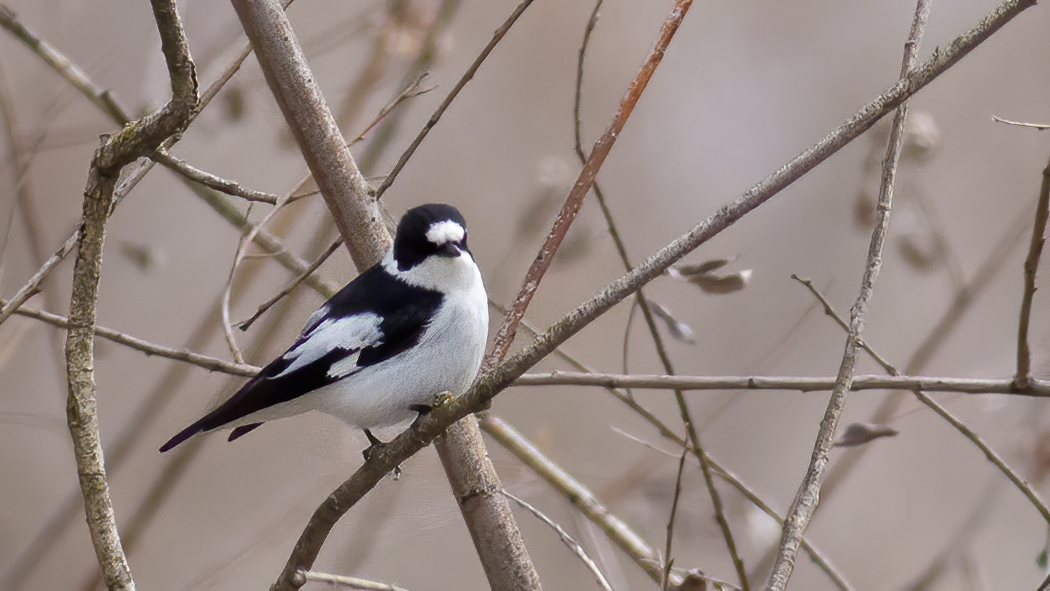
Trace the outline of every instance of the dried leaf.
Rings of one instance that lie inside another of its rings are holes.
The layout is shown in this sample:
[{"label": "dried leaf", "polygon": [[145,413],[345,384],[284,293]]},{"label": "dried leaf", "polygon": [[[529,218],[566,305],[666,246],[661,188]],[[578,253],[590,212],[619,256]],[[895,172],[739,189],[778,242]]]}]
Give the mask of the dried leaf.
[{"label": "dried leaf", "polygon": [[868,191],[860,190],[857,195],[854,202],[854,222],[857,227],[863,229],[870,228],[874,222],[876,202],[874,197]]},{"label": "dried leaf", "polygon": [[647,299],[650,309],[656,317],[664,322],[669,334],[677,340],[691,344],[695,344],[695,333],[691,327],[675,318],[669,310],[660,304],[651,299]]},{"label": "dried leaf", "polygon": [[753,271],[749,269],[738,272],[720,275],[713,272],[731,263],[734,259],[719,258],[696,264],[684,264],[675,266],[668,270],[668,274],[674,278],[688,281],[700,287],[705,293],[714,294],[725,294],[741,290],[748,285]]},{"label": "dried leaf", "polygon": [[698,275],[689,278],[689,281],[700,287],[705,293],[714,294],[726,294],[742,290],[748,285],[752,274],[752,270],[748,269],[743,271],[722,276],[712,274]]},{"label": "dried leaf", "polygon": [[699,569],[694,568],[686,572],[681,583],[675,587],[676,591],[707,591],[708,588],[706,575]]},{"label": "dried leaf", "polygon": [[877,425],[869,423],[852,423],[845,430],[841,436],[833,445],[835,447],[854,447],[868,443],[876,439],[895,436],[900,432],[885,425]]},{"label": "dried leaf", "polygon": [[706,261],[696,264],[684,264],[678,265],[669,270],[673,273],[676,273],[683,278],[687,278],[699,274],[707,274],[723,267],[732,262],[730,259],[722,258]]},{"label": "dried leaf", "polygon": [[920,111],[914,111],[909,114],[906,125],[904,147],[902,154],[902,159],[914,161],[919,164],[925,164],[935,153],[940,144],[940,131],[931,113]]},{"label": "dried leaf", "polygon": [[149,245],[142,245],[126,241],[120,243],[120,250],[121,254],[131,261],[142,271],[148,271],[163,262],[163,253]]},{"label": "dried leaf", "polygon": [[552,266],[562,266],[573,263],[585,257],[591,252],[594,240],[593,233],[584,220],[577,219],[568,231],[552,262]]},{"label": "dried leaf", "polygon": [[943,261],[943,251],[935,237],[925,240],[917,234],[910,233],[901,237],[898,246],[900,252],[905,261],[913,268],[920,271],[930,271]]}]

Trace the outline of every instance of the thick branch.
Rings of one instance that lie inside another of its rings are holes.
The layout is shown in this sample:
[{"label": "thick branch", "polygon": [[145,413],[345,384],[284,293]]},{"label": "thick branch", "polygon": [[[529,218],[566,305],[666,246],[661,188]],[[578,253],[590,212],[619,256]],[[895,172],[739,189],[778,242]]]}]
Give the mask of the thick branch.
[{"label": "thick branch", "polygon": [[66,351],[68,395],[67,416],[90,533],[107,588],[134,591],[134,583],[120,542],[104,467],[96,407],[94,372],[94,327],[105,227],[112,204],[116,178],[103,173],[93,165],[84,201],[84,212],[73,277],[73,292],[70,307],[70,327],[67,334]]},{"label": "thick branch", "polygon": [[272,0],[233,0],[232,4],[253,47],[268,84],[293,134],[358,269],[366,269],[378,262],[389,248],[390,241],[375,201],[369,196],[367,183],[361,175],[315,81],[285,13],[280,4]]},{"label": "thick branch", "polygon": [[607,129],[595,143],[538,254],[528,271],[507,317],[496,335],[492,350],[483,367],[483,371],[492,367],[506,356],[513,342],[518,325],[560,245],[579,210],[598,173],[660,63],[668,46],[673,38],[691,4],[691,0],[678,0],[663,24],[657,40],[636,76],[620,101],[618,109]]},{"label": "thick branch", "polygon": [[946,49],[937,53],[815,145],[752,187],[745,193],[668,245],[558,321],[522,351],[479,379],[464,395],[437,409],[421,422],[417,430],[403,433],[376,453],[348,479],[317,509],[296,545],[274,589],[293,588],[302,581],[299,571],[309,569],[335,522],[396,466],[421,449],[451,423],[486,406],[492,398],[571,336],[663,272],[687,254],[772,197],[868,129],[883,116],[956,63],[1025,9],[1034,5],[1034,0],[1013,0],[1002,5],[970,31],[954,40]]},{"label": "thick branch", "polygon": [[[311,171],[334,217],[357,267],[363,270],[378,262],[389,248],[390,241],[377,207],[316,84],[284,13],[275,2],[234,0],[233,4],[253,46],[269,85],[295,137]],[[475,425],[470,421],[449,430],[450,443],[442,457],[483,564],[493,586],[498,589],[538,589],[538,579],[505,498],[498,494],[498,480]],[[303,579],[297,571],[288,571],[275,584],[276,588],[298,587]],[[476,494],[475,480],[497,487],[492,493]],[[469,507],[462,500],[469,496]],[[456,484],[468,486],[461,491]]]},{"label": "thick branch", "polygon": [[185,38],[173,1],[154,0],[153,4],[162,41],[162,48],[170,65],[179,63],[179,70],[172,70],[173,97],[165,107],[125,127],[119,134],[108,139],[96,151],[91,165],[84,199],[83,216],[74,271],[66,349],[68,395],[67,418],[91,536],[107,588],[134,590],[134,584],[118,535],[105,471],[97,418],[94,373],[94,327],[106,223],[115,202],[115,191],[120,170],[135,160],[152,152],[173,134],[183,129],[197,105],[196,80]]}]

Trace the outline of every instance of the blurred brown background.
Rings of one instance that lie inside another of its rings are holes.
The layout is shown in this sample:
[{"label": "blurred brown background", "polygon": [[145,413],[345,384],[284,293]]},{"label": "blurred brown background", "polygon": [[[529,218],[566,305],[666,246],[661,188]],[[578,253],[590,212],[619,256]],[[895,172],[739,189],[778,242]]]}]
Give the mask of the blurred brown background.
[{"label": "blurred brown background", "polygon": [[[635,261],[647,256],[827,133],[895,81],[914,5],[907,2],[803,2],[704,2],[694,6],[599,177]],[[1044,6],[1025,13],[911,101],[912,113],[930,122],[928,150],[903,162],[884,266],[867,322],[866,341],[902,368],[953,298],[1036,197],[1050,142],[1045,133],[994,123],[991,117],[1050,123],[1050,18]],[[423,201],[445,201],[460,207],[470,224],[471,243],[494,300],[509,302],[578,169],[572,149],[572,100],[577,54],[591,2],[538,2],[529,9],[443,118],[383,200],[394,216]],[[747,289],[718,297],[665,277],[648,292],[694,330],[696,344],[669,341],[678,372],[702,375],[834,375],[845,337],[790,274],[811,278],[844,315],[856,296],[871,228],[857,216],[879,188],[872,168],[884,145],[869,133],[686,260],[735,257],[730,270],[754,269]],[[859,589],[904,589],[953,541],[962,541],[935,589],[1033,589],[1044,576],[1035,562],[1047,536],[1038,514],[968,440],[909,398],[890,423],[901,435],[878,441],[839,491],[826,499],[808,534]],[[329,417],[311,414],[270,424],[233,445],[210,436],[128,555],[140,589],[262,589],[275,578],[312,510],[359,464],[364,437]],[[120,206],[109,227],[98,323],[167,346],[182,346],[226,284],[239,235],[171,173],[157,166]],[[0,67],[20,138],[33,154],[24,178],[15,169],[7,136],[0,140],[0,297],[10,297],[38,267],[15,195],[16,183],[28,183],[41,219],[40,242],[49,256],[79,220],[86,169],[99,135],[117,128],[7,32],[0,36]],[[656,431],[599,388],[518,388],[500,395],[493,408],[604,499],[655,547],[662,548],[677,462],[627,438],[615,428],[670,449]],[[7,571],[77,485],[64,415],[65,385],[48,326],[17,316],[0,328],[0,568]],[[407,463],[401,482],[385,481],[335,528],[317,569],[392,582],[411,590],[484,589],[484,578],[435,454],[429,448]],[[343,105],[384,27],[392,27],[383,71],[345,135],[353,138],[397,92],[439,7],[437,0],[396,3],[299,0],[289,9],[292,21],[333,111]],[[688,395],[709,451],[780,511],[786,510],[804,473],[827,394],[695,392]],[[8,0],[24,24],[60,49],[136,114],[168,99],[167,76],[148,2]],[[172,153],[214,174],[274,193],[286,193],[306,172],[252,56],[191,128]],[[958,377],[1005,377],[1013,371],[1027,225],[1008,258],[922,372]],[[603,130],[655,37],[670,3],[608,1],[603,8],[586,63],[582,115],[587,145]],[[405,103],[389,144],[366,175],[384,175],[515,3],[459,4],[436,42],[439,52],[425,85],[438,89]],[[1042,400],[941,394],[936,397],[984,437],[1048,498],[1050,419]],[[193,368],[110,481],[119,524],[127,523],[169,461],[155,449],[228,392],[227,377]],[[589,200],[527,315],[544,327],[623,272],[598,209]],[[96,374],[103,441],[115,441],[173,363],[100,340]],[[506,488],[545,510],[595,554],[619,590],[654,585],[616,549],[601,544],[568,504],[494,442],[488,444]],[[698,469],[687,469],[675,538],[675,564],[735,580]],[[227,2],[180,2],[202,86],[209,84],[245,41]],[[80,588],[89,583],[97,566],[80,514],[20,587],[26,589]],[[546,589],[594,589],[591,576],[540,522],[522,512],[517,516]],[[619,373],[628,306],[622,305],[569,342],[566,348],[594,368]],[[728,486],[720,485],[745,563],[752,568],[777,538],[777,527]],[[922,56],[974,25],[994,4],[992,0],[935,3]],[[291,277],[275,263],[256,256],[238,272],[261,271],[232,310],[235,321],[247,317]],[[291,206],[274,227],[303,256],[327,213],[316,197]],[[284,348],[322,298],[301,288],[276,335],[252,353],[256,363]],[[1047,293],[1038,292],[1032,322],[1035,372],[1050,373]],[[647,374],[661,370],[639,319],[630,334],[630,370]],[[67,312],[70,258],[31,305]],[[866,420],[885,393],[851,395],[843,423]],[[831,583],[801,556],[793,588],[831,589]],[[672,425],[679,425],[671,392],[636,393]],[[320,272],[342,283],[354,273],[341,251]],[[230,353],[218,334],[202,351],[228,359]],[[261,330],[266,317],[238,339],[246,347]],[[962,537],[956,532],[975,513],[983,520]],[[860,373],[879,373],[879,367],[862,358]],[[250,215],[259,220],[269,207],[256,204]]]}]

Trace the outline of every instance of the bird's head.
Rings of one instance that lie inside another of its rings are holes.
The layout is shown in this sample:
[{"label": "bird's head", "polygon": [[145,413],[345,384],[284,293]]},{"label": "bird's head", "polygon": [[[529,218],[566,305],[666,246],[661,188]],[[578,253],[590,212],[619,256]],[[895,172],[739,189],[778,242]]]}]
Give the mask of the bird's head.
[{"label": "bird's head", "polygon": [[396,274],[407,281],[430,287],[457,281],[462,273],[468,273],[473,280],[474,261],[467,245],[466,221],[455,207],[444,204],[426,204],[411,209],[404,214],[397,227],[389,266],[396,268]]}]

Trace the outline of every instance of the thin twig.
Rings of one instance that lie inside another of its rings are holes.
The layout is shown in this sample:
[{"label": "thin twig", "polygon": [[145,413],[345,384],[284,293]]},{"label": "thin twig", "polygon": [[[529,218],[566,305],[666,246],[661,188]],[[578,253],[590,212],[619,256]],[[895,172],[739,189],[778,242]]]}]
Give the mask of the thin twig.
[{"label": "thin twig", "polygon": [[[515,380],[512,386],[543,386],[564,385],[673,390],[777,390],[806,392],[829,391],[834,388],[836,377],[758,376],[698,376],[584,373],[561,371],[554,371],[549,373],[526,373]],[[1039,397],[1050,397],[1050,380],[1033,379],[1026,390],[1019,390],[1012,378],[974,378],[907,376],[894,373],[890,376],[878,375],[855,375],[850,391],[861,391],[894,389],[981,394],[1016,394]]]},{"label": "thin twig", "polygon": [[[252,365],[233,363],[217,358],[193,352],[187,349],[177,349],[166,347],[102,326],[95,326],[95,332],[97,336],[142,352],[150,356],[156,356],[184,362],[201,367],[208,370],[233,375],[250,377],[256,375],[260,368]],[[36,319],[61,328],[69,328],[71,324],[68,318],[41,310],[37,310],[23,307],[17,310],[15,314]]]},{"label": "thin twig", "polygon": [[566,471],[556,464],[516,430],[500,418],[487,413],[480,421],[481,428],[564,496],[584,516],[599,527],[608,538],[623,551],[655,581],[660,581],[659,555],[631,527],[615,515],[595,496],[593,492]]},{"label": "thin twig", "polygon": [[681,484],[682,476],[684,472],[685,460],[689,453],[689,447],[683,446],[679,459],[670,514],[666,527],[666,536],[663,560],[661,588],[663,591],[667,591],[670,580],[670,574],[673,563],[672,552],[672,546],[674,531],[674,525],[678,504],[682,489]]},{"label": "thin twig", "polygon": [[[948,337],[964,316],[972,304],[1002,269],[1006,268],[1005,261],[1020,240],[1030,222],[1032,214],[1027,208],[1017,216],[970,280],[956,291],[948,307],[905,364],[904,373],[914,375],[921,373],[933,355],[946,342]],[[848,451],[834,464],[826,480],[823,493],[824,502],[831,497],[871,447],[863,446]],[[875,424],[884,423],[892,417],[904,399],[905,392],[897,391],[890,394],[865,421]]]},{"label": "thin twig", "polygon": [[663,23],[659,37],[621,100],[617,111],[605,132],[595,143],[590,154],[542,246],[539,253],[527,272],[521,287],[511,307],[511,313],[506,317],[495,338],[492,350],[483,364],[483,371],[490,369],[505,357],[513,342],[517,327],[565,235],[575,218],[597,174],[615,143],[670,44],[692,2],[688,0],[677,0],[669,15]]},{"label": "thin twig", "polygon": [[[849,326],[834,310],[831,304],[819,290],[814,285],[811,280],[799,277],[796,273],[792,273],[791,278],[800,283],[807,288],[814,297],[816,297],[822,306],[826,315],[834,319],[844,330],[849,331]],[[891,367],[890,363],[873,350],[862,338],[858,338],[858,344],[866,352],[880,365],[887,370]],[[894,369],[890,375],[900,375]]]},{"label": "thin twig", "polygon": [[159,163],[198,183],[215,190],[253,202],[259,202],[276,205],[279,197],[274,194],[258,191],[244,187],[240,183],[222,178],[196,168],[166,151],[161,149],[155,152],[152,158]]},{"label": "thin twig", "polygon": [[54,269],[73,249],[80,237],[80,232],[78,228],[66,241],[16,293],[0,307],[0,324],[7,320],[18,308],[34,295],[40,291],[42,284]]},{"label": "thin twig", "polygon": [[391,585],[354,577],[324,573],[313,571],[301,571],[300,575],[305,582],[312,582],[327,583],[333,588],[343,588],[368,591],[408,591],[405,589],[395,585]]},{"label": "thin twig", "polygon": [[[1050,509],[1029,484],[1019,475],[975,432],[926,394],[923,390],[932,390],[928,384],[919,383],[909,388],[918,399],[937,413],[981,450],[985,455],[1029,500],[1044,519],[1050,525]],[[899,376],[899,372],[893,365],[887,365],[887,371],[895,376]],[[829,308],[829,315],[835,318],[842,319],[835,310]],[[1015,380],[1010,380],[1010,385],[1016,385]],[[1030,379],[1029,384],[1034,383],[1035,379]],[[1044,385],[1050,385],[1043,381]],[[900,379],[899,377],[889,379]]]},{"label": "thin twig", "polygon": [[260,305],[256,312],[248,318],[234,325],[243,331],[248,329],[258,318],[284,297],[291,293],[293,290],[301,284],[313,273],[333,254],[343,245],[343,240],[340,238],[332,242],[330,246],[294,278],[289,283],[270,299]]},{"label": "thin twig", "polygon": [[[288,202],[287,196],[280,200],[264,217],[260,222],[252,226],[239,242],[235,254],[226,285],[222,303],[222,325],[226,339],[235,361],[240,364],[244,364],[243,355],[236,342],[230,319],[229,302],[234,280],[237,270],[247,253],[247,246],[253,241],[256,234],[265,227],[267,223],[275,217]],[[305,273],[303,278],[309,277],[309,273]]]},{"label": "thin twig", "polygon": [[[729,471],[712,457],[707,458],[717,476],[731,485],[747,499],[768,516],[783,526],[784,518],[778,513],[745,483],[733,473]],[[824,572],[840,591],[853,591],[853,587],[823,553],[804,538],[801,546],[807,553],[812,561]],[[666,451],[651,443],[633,435],[615,428],[613,429],[626,437],[668,457],[678,457],[678,454]],[[680,447],[684,448],[688,447],[686,440],[672,435],[671,440]],[[663,433],[667,427],[660,422],[647,419]],[[699,460],[695,463],[699,466]]]},{"label": "thin twig", "polygon": [[534,0],[522,0],[508,18],[494,33],[490,40],[435,111],[421,130],[402,154],[393,168],[375,192],[375,199],[378,201],[392,184],[422,142],[460,92],[474,76],[482,64],[505,36],[518,19],[531,4]]},{"label": "thin twig", "polygon": [[[558,491],[606,534],[610,540],[624,551],[658,583],[661,575],[655,550],[650,549],[642,539],[604,507],[589,490],[557,465],[508,424],[490,413],[484,413],[481,423],[482,428]],[[627,394],[614,387],[604,386],[607,391],[628,406],[657,429],[661,435],[673,441],[680,447],[688,447],[687,443],[655,416]],[[778,514],[744,483],[708,455],[708,460],[718,476],[736,488],[748,499],[779,523],[783,524],[783,517]],[[852,591],[852,587],[824,555],[804,538],[803,547],[816,565],[822,569],[841,591]],[[582,372],[594,373],[559,346],[554,353]],[[524,320],[521,325],[533,333],[538,333]]]},{"label": "thin twig", "polygon": [[431,412],[412,430],[406,431],[373,454],[370,459],[336,489],[314,513],[307,527],[300,536],[279,580],[277,589],[289,588],[300,569],[309,569],[336,521],[392,470],[424,447],[450,424],[484,407],[502,390],[564,342],[614,306],[660,275],[683,257],[768,200],[867,130],[879,119],[952,66],[1026,9],[1034,5],[1034,0],[1010,0],[985,17],[972,29],[957,38],[819,142],[755,185],[745,193],[645,260],[634,269],[564,316],[524,349],[478,379],[467,392]]},{"label": "thin twig", "polygon": [[[900,154],[903,148],[908,103],[902,102],[898,107],[891,129],[884,160],[876,215],[859,294],[851,310],[847,340],[837,379],[818,432],[808,469],[785,519],[778,553],[767,583],[767,591],[781,591],[786,588],[793,571],[803,535],[815,512],[820,499],[820,490],[830,462],[829,454],[839,420],[844,410],[846,396],[854,378],[854,369],[863,333],[866,313],[881,268],[883,247],[889,226],[894,186]],[[918,0],[910,32],[904,47],[900,76],[902,81],[914,68],[930,9],[930,0]]]},{"label": "thin twig", "polygon": [[[737,550],[735,540],[725,515],[720,497],[712,477],[699,436],[682,392],[676,391],[676,401],[701,465],[706,486],[713,505],[716,519],[743,590],[749,591],[750,587],[743,561]],[[598,17],[598,13],[603,1],[598,0],[588,21],[578,56],[576,81],[574,97],[574,146],[577,156],[586,169],[588,159],[583,149],[580,114],[582,98],[582,84],[586,51]],[[666,373],[674,374],[675,370],[655,321],[650,304],[643,290],[639,290],[635,298],[645,320],[656,351]],[[626,271],[631,271],[632,265],[627,250],[601,188],[596,179],[592,182],[594,193],[605,218],[609,232]],[[630,326],[633,315],[633,307],[625,328],[623,363],[626,374],[627,367]],[[686,4],[681,13],[689,8]]]},{"label": "thin twig", "polygon": [[1041,254],[1045,240],[1045,233],[1050,210],[1050,163],[1042,172],[1043,178],[1034,220],[1030,248],[1024,264],[1024,290],[1020,313],[1017,347],[1017,368],[1016,379],[1020,387],[1025,387],[1030,379],[1031,357],[1028,339],[1029,328],[1033,298],[1036,290],[1036,280]]},{"label": "thin twig", "polygon": [[69,60],[52,46],[21,24],[16,14],[5,5],[0,4],[0,26],[2,26],[14,35],[97,106],[122,126],[131,120],[126,113],[114,100],[110,93],[90,80],[83,70]]},{"label": "thin twig", "polygon": [[993,115],[992,118],[993,121],[1005,124],[1036,129],[1040,131],[1050,129],[1050,125],[1015,121],[1009,120]]},{"label": "thin twig", "polygon": [[502,488],[501,493],[528,511],[557,533],[560,539],[587,568],[591,571],[601,588],[607,591],[612,591],[612,587],[597,565],[586,553],[581,545],[566,532],[563,528],[534,506]]},{"label": "thin twig", "polygon": [[417,77],[391,101],[384,106],[375,117],[348,145],[352,146],[361,141],[395,109],[406,100],[428,93],[436,87],[421,88],[421,84],[426,77],[427,73],[425,72]]}]

